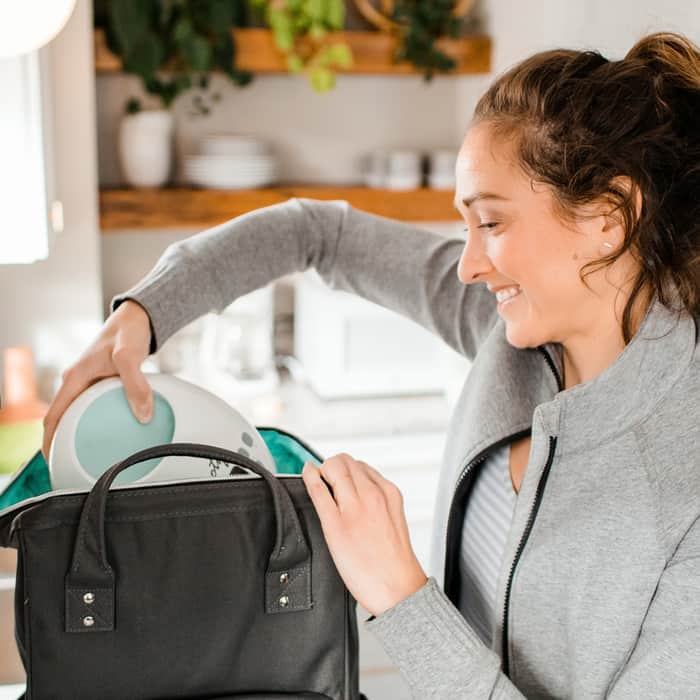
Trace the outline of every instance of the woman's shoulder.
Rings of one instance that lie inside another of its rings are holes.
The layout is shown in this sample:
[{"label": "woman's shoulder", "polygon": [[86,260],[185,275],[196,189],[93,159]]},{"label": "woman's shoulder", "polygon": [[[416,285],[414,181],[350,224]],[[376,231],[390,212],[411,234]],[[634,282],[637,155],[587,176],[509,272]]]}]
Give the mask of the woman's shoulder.
[{"label": "woman's shoulder", "polygon": [[666,542],[673,547],[686,531],[690,524],[700,517],[700,346],[696,345],[695,353],[682,374],[670,388],[653,406],[651,411],[635,428],[641,458],[651,487],[654,492],[659,519],[664,528]]}]

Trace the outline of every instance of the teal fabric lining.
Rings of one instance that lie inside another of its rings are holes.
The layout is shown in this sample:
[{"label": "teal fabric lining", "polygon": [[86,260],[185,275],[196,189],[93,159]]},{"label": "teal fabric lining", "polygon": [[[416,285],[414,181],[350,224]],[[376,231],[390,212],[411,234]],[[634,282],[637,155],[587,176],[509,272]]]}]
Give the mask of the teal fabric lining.
[{"label": "teal fabric lining", "polygon": [[261,429],[259,432],[263,438],[275,461],[276,465],[277,473],[284,474],[301,474],[305,461],[310,461],[318,465],[318,460],[305,448],[299,443],[291,437],[275,430]]},{"label": "teal fabric lining", "polygon": [[[51,486],[48,467],[41,451],[37,452],[19,471],[0,495],[0,511],[16,504],[26,499],[38,496],[51,491]],[[272,455],[276,463],[277,473],[282,474],[301,474],[305,462],[309,461],[318,465],[318,461],[311,453],[292,437],[272,429],[263,429],[259,431]]]},{"label": "teal fabric lining", "polygon": [[48,467],[41,451],[37,451],[33,457],[19,470],[15,477],[0,495],[0,511],[26,499],[43,494],[51,490]]}]

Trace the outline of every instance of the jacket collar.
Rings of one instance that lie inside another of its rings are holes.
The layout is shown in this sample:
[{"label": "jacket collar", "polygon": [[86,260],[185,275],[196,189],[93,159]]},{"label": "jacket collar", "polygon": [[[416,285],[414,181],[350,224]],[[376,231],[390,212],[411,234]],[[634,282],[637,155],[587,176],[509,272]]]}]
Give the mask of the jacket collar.
[{"label": "jacket collar", "polygon": [[[567,438],[560,448],[569,451],[589,448],[608,437],[625,430],[648,415],[688,368],[694,353],[697,341],[697,327],[695,318],[685,310],[672,311],[655,299],[649,307],[636,333],[615,361],[602,372],[588,381],[558,392],[551,401],[540,405],[544,426],[553,435],[561,434]],[[551,354],[561,378],[563,369],[562,347],[560,343],[546,343],[543,347]]]}]

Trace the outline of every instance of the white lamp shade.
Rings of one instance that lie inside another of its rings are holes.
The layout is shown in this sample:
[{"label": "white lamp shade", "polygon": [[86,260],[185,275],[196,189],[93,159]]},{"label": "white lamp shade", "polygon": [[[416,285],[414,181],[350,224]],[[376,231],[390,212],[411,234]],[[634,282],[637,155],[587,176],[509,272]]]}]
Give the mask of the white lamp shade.
[{"label": "white lamp shade", "polygon": [[77,0],[0,0],[0,57],[18,56],[39,48],[53,39],[65,25],[71,15]]}]

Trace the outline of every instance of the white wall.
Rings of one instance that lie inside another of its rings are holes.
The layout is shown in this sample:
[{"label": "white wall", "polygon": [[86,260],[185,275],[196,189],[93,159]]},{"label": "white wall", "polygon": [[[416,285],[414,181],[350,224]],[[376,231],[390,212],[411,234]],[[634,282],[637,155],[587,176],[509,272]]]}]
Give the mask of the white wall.
[{"label": "white wall", "polygon": [[498,72],[534,52],[554,47],[596,49],[609,59],[621,59],[636,41],[647,33],[662,30],[681,31],[697,42],[700,38],[700,3],[681,0],[531,0],[524,2],[513,0],[487,0],[484,11],[489,33],[494,39],[493,69]]},{"label": "white wall", "polygon": [[0,348],[18,344],[29,344],[33,347],[41,386],[45,398],[50,397],[57,374],[78,356],[102,322],[100,261],[97,207],[97,184],[91,0],[78,0],[77,6],[68,24],[48,48],[51,82],[54,146],[54,160],[57,184],[56,195],[64,204],[65,231],[54,239],[48,260],[29,265],[0,265]]}]

